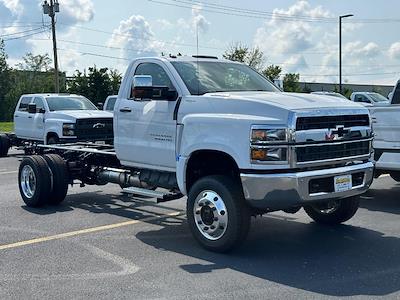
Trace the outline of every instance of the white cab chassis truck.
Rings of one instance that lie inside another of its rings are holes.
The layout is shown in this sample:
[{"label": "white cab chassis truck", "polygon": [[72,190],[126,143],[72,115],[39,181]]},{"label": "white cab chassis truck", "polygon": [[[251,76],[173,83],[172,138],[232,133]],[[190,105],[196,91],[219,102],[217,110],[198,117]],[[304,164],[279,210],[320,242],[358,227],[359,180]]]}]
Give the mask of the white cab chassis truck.
[{"label": "white cab chassis truck", "polygon": [[35,207],[60,203],[66,197],[68,185],[74,183],[100,185],[111,183],[119,184],[125,192],[158,198],[158,203],[187,196],[187,220],[194,238],[206,249],[221,252],[228,251],[242,242],[248,233],[251,216],[281,210],[294,214],[302,207],[315,222],[333,225],[347,221],[356,213],[359,203],[358,195],[367,190],[373,178],[373,164],[370,160],[372,139],[371,123],[368,110],[352,101],[318,95],[283,93],[264,77],[246,65],[210,57],[197,56],[180,58],[142,58],[134,60],[128,68],[120,88],[114,112],[114,147],[84,143],[64,145],[39,145],[37,150],[43,154],[24,157],[19,170],[19,186],[21,195],[26,205]]},{"label": "white cab chassis truck", "polygon": [[22,95],[17,103],[14,115],[14,133],[6,134],[0,134],[0,157],[6,156],[10,147],[18,147],[24,150],[28,154],[34,152],[33,145],[40,144],[49,144],[68,143],[80,141],[99,141],[112,143],[113,139],[113,117],[112,113],[98,110],[92,102],[83,96],[71,94],[53,94],[28,94]]}]

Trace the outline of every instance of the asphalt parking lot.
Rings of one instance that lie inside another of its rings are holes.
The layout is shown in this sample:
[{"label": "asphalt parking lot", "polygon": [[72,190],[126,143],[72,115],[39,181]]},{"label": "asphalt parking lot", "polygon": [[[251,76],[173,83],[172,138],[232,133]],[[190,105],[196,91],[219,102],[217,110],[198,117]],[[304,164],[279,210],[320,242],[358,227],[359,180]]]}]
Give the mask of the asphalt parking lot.
[{"label": "asphalt parking lot", "polygon": [[111,299],[151,299],[216,298],[220,299],[243,298],[277,298],[282,299],[351,297],[374,298],[380,297],[400,299],[400,219],[400,185],[387,176],[375,181],[370,191],[363,196],[362,206],[355,217],[344,225],[336,227],[326,227],[314,224],[302,211],[295,214],[274,213],[253,220],[250,235],[241,248],[227,255],[211,253],[200,248],[192,238],[186,225],[184,211],[185,205],[184,200],[177,200],[158,205],[152,199],[134,198],[122,195],[119,187],[110,185],[100,187],[72,188],[62,206],[39,209],[28,209],[20,198],[17,184],[18,152],[12,151],[10,157],[0,159],[0,299]]}]

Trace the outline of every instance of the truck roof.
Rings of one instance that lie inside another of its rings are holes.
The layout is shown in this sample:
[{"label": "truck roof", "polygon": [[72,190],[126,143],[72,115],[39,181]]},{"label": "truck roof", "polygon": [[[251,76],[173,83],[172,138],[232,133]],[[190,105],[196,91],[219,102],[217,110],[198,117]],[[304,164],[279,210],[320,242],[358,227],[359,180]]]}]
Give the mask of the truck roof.
[{"label": "truck roof", "polygon": [[28,96],[32,97],[36,96],[47,97],[68,97],[72,96],[79,97],[84,97],[81,95],[74,94],[62,93],[35,93],[31,94],[24,94],[20,96]]},{"label": "truck roof", "polygon": [[196,61],[203,62],[205,61],[210,62],[222,62],[237,63],[241,63],[239,62],[233,61],[222,58],[221,60],[220,58],[213,56],[202,55],[184,56],[174,56],[173,55],[169,56],[148,57],[138,58],[141,59],[150,59],[165,60],[171,62],[177,61],[188,62],[198,62]]}]

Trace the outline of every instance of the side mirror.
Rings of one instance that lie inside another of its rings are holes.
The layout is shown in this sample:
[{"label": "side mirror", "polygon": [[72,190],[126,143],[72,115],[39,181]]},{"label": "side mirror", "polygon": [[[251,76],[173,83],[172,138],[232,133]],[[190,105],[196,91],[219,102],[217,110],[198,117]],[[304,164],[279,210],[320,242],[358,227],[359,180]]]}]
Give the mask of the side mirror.
[{"label": "side mirror", "polygon": [[98,102],[96,106],[97,106],[98,109],[102,110],[104,106],[104,104],[100,102]]},{"label": "side mirror", "polygon": [[164,86],[152,86],[152,76],[148,75],[135,75],[133,79],[133,83],[131,93],[131,99],[142,100],[154,100],[175,101],[179,94],[175,91],[171,91],[168,87]]},{"label": "side mirror", "polygon": [[37,108],[36,104],[28,104],[28,113],[33,114],[35,114],[37,112]]}]

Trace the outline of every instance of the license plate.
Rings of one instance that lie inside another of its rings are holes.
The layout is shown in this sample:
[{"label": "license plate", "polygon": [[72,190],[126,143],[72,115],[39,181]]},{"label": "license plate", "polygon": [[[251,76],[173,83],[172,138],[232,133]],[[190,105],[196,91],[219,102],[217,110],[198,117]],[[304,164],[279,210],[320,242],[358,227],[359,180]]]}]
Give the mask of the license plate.
[{"label": "license plate", "polygon": [[350,175],[343,175],[339,176],[335,176],[334,179],[334,184],[335,192],[341,192],[349,190],[352,188],[352,176]]}]

